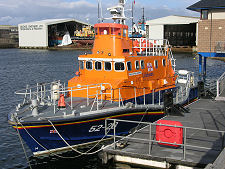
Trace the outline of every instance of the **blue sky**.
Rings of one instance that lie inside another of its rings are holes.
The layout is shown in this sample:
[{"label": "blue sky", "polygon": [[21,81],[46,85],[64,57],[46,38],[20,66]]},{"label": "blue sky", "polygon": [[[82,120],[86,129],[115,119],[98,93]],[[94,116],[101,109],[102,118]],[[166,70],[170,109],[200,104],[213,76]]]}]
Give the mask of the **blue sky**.
[{"label": "blue sky", "polygon": [[[0,0],[0,25],[15,25],[26,22],[35,21],[44,19],[63,18],[73,18],[93,24],[97,22],[97,0]],[[141,8],[144,7],[145,9],[145,16],[149,19],[153,19],[169,15],[195,16],[199,16],[198,12],[193,12],[185,9],[189,6],[199,1],[200,0],[135,0],[135,22],[141,17]],[[107,14],[106,8],[117,4],[118,0],[101,0],[103,8],[103,16],[106,16]],[[131,7],[132,0],[127,0],[127,8]],[[128,12],[127,15],[131,15]]]}]

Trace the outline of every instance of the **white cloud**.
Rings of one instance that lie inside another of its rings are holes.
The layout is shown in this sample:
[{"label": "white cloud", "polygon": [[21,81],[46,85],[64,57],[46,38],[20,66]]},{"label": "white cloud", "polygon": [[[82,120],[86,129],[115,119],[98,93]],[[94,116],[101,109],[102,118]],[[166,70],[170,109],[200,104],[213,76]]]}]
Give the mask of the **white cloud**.
[{"label": "white cloud", "polygon": [[[97,22],[97,0],[73,0],[75,1],[67,0],[6,0],[0,0],[0,24],[7,24],[16,25],[20,23],[33,21],[45,19],[64,18],[74,18],[86,22],[88,17],[89,23],[93,24]],[[148,19],[152,19],[169,15],[192,15],[192,12],[186,10],[186,4],[192,2],[194,3],[199,0],[179,0],[184,2],[184,6],[180,8],[173,8],[170,3],[175,0],[158,0],[165,3],[164,5],[158,6],[158,1],[151,4],[149,2],[152,0],[136,0],[135,9],[135,15],[136,21],[141,18],[142,13],[141,11],[141,7],[145,6],[145,14]],[[117,4],[117,0],[110,1],[106,2],[106,0],[102,0],[103,9],[103,13],[104,17],[108,17],[106,7]],[[131,7],[131,0],[127,1],[127,8]],[[130,15],[132,14],[126,12]]]}]

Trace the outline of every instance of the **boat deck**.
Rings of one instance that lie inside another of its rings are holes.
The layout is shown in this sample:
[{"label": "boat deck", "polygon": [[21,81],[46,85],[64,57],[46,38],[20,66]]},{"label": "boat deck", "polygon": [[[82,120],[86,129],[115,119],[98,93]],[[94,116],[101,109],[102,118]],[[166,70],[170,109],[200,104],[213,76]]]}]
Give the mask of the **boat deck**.
[{"label": "boat deck", "polygon": [[[89,98],[89,103],[87,106],[87,98],[73,97],[71,101],[71,98],[65,98],[66,108],[58,108],[58,106],[55,106],[55,112],[54,109],[54,105],[48,105],[46,104],[42,106],[40,104],[38,107],[38,116],[34,116],[32,115],[32,111],[30,107],[30,105],[25,106],[17,112],[18,117],[24,121],[33,121],[47,119],[51,119],[55,120],[65,118],[71,118],[71,116],[80,116],[89,115],[97,110],[97,103],[93,104],[94,100],[93,98]],[[103,112],[106,108],[108,110],[111,108],[119,108],[119,103],[117,102],[113,102],[106,100],[102,100],[102,104],[98,103],[98,110],[103,110]],[[72,105],[71,103],[72,100]]]},{"label": "boat deck", "polygon": [[[217,101],[209,99],[201,99],[185,107],[189,112],[182,116],[168,116],[163,119],[166,120],[170,120],[182,122],[183,126],[187,127],[186,134],[186,149],[184,150],[182,145],[180,148],[176,148],[169,146],[163,146],[153,141],[152,141],[150,145],[149,138],[155,139],[155,126],[152,126],[150,136],[150,127],[146,126],[137,132],[129,138],[123,139],[126,140],[125,146],[121,148],[110,146],[103,150],[103,154],[106,153],[108,157],[113,155],[116,161],[132,163],[138,163],[138,159],[145,160],[141,162],[148,164],[152,160],[157,162],[161,162],[165,164],[181,165],[188,166],[193,166],[204,167],[208,164],[214,162],[219,155],[224,146],[224,132],[219,133],[210,131],[203,131],[192,129],[197,128],[213,130],[220,131],[225,131],[225,101]],[[188,145],[195,146],[190,148]],[[204,149],[204,147],[208,149]]]}]

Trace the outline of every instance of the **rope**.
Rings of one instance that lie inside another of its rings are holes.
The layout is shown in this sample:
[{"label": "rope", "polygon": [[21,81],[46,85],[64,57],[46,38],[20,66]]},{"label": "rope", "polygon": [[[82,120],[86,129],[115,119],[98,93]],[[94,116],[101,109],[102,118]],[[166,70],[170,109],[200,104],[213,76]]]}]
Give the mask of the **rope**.
[{"label": "rope", "polygon": [[[16,128],[19,139],[23,149],[26,159],[30,169],[32,169],[30,162],[28,157],[24,146],[22,140],[21,136],[18,129],[17,122],[16,124]],[[13,114],[13,118],[16,119],[14,115]]]},{"label": "rope", "polygon": [[[79,151],[75,149],[67,142],[66,141],[61,135],[50,120],[48,120],[49,122],[56,131],[60,138],[64,141],[67,146],[71,148],[71,149],[79,154],[80,154],[80,155],[72,157],[65,157],[57,154],[53,152],[52,152],[46,148],[33,137],[27,130],[19,120],[15,117],[14,118],[16,122],[16,127],[18,132],[19,132],[18,130],[17,123],[22,126],[22,127],[31,138],[41,147],[46,151],[48,151],[49,154],[52,154],[58,157],[63,158],[75,158],[79,157],[83,155],[92,155],[96,153],[97,153],[103,149],[103,148],[102,146],[99,150],[89,153],[87,152],[89,152],[102,142],[103,140],[107,135],[110,130],[110,128],[103,137],[91,148],[85,152],[84,153]],[[22,139],[20,135],[19,136],[19,137],[21,141],[22,142]],[[24,153],[25,151],[25,149],[23,145],[23,143],[22,145],[24,149]],[[27,157],[26,153],[25,153],[26,157]],[[30,168],[32,169],[31,166]]]},{"label": "rope", "polygon": [[96,153],[97,153],[103,149],[103,147],[100,148],[100,149],[90,153],[87,152],[89,152],[102,142],[105,137],[106,137],[110,130],[110,128],[103,137],[91,148],[85,152],[81,152],[73,148],[62,136],[58,131],[54,125],[50,120],[48,120],[49,122],[56,131],[59,136],[64,142],[64,143],[74,151],[80,154],[81,155],[76,156],[78,157],[84,155],[92,155]]}]

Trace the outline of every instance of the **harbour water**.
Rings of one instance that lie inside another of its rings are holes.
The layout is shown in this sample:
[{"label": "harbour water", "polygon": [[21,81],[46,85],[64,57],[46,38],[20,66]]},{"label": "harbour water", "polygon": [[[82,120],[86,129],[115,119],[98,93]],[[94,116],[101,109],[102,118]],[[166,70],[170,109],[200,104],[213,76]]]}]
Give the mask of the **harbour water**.
[{"label": "harbour water", "polygon": [[[6,49],[0,49],[0,117],[1,115],[0,122],[0,168],[29,168],[23,150],[16,132],[7,122],[7,113],[12,110],[18,102],[20,98],[14,95],[15,91],[23,88],[28,84],[34,84],[40,82],[49,82],[55,80],[60,80],[65,82],[75,75],[75,73],[78,69],[77,57],[81,54],[91,52],[89,51],[60,51],[38,50],[7,49]],[[100,160],[97,155],[87,156],[83,156],[76,158],[45,157],[41,158],[31,157],[31,153],[25,144],[25,148],[27,152],[33,168],[52,168],[56,169],[65,168],[87,169],[120,168],[117,166],[112,164],[106,166],[102,165]],[[173,54],[176,59],[177,69],[187,69],[195,72],[196,77],[198,73],[198,57],[195,57],[194,54],[186,53]],[[217,60],[207,59],[207,79],[208,85],[216,80],[225,70],[225,62]],[[69,157],[76,156],[72,152],[64,153],[64,156]]]}]

